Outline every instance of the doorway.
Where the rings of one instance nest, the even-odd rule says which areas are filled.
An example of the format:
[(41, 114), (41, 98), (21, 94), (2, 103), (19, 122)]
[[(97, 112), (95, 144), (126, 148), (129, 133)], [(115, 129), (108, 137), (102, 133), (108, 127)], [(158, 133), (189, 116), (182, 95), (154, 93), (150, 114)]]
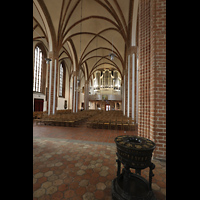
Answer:
[(35, 99), (34, 97), (34, 111), (43, 111), (43, 104), (44, 100), (42, 99)]
[(108, 104), (105, 105), (105, 110), (108, 111), (110, 110), (110, 105)]

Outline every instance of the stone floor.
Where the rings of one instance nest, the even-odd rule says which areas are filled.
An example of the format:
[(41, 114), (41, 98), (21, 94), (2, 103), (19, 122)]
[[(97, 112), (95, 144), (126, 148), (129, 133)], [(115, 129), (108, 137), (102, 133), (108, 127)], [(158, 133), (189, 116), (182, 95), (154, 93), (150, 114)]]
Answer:
[[(119, 135), (127, 134), (136, 135), (137, 131), (127, 132), (112, 130), (94, 129), (90, 129), (83, 125), (81, 128), (66, 127), (46, 126), (33, 124), (33, 200), (62, 200), (66, 199), (71, 200), (93, 200), (100, 199), (107, 200), (111, 200), (111, 185), (112, 181), (116, 176), (116, 147), (113, 139)], [(153, 171), (155, 175), (152, 182), (152, 187), (157, 200), (166, 200), (166, 163), (154, 159), (152, 162), (157, 166)], [(148, 180), (148, 169), (142, 170), (142, 176)]]

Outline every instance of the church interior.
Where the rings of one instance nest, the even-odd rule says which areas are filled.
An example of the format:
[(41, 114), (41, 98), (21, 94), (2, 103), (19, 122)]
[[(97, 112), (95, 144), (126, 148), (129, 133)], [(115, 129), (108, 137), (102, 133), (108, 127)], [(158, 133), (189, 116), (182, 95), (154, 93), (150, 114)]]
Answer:
[[(143, 137), (153, 141), (156, 145), (152, 155), (152, 161), (155, 165), (154, 174), (152, 181), (152, 190), (157, 200), (166, 200), (166, 0), (50, 0), (33, 0), (33, 200), (51, 200), (78, 199), (90, 200), (102, 199), (106, 200), (113, 199), (112, 192), (112, 180), (117, 176), (116, 149), (115, 138), (122, 135), (131, 135), (137, 137)], [(148, 180), (149, 173), (148, 169), (141, 170), (141, 176)]]

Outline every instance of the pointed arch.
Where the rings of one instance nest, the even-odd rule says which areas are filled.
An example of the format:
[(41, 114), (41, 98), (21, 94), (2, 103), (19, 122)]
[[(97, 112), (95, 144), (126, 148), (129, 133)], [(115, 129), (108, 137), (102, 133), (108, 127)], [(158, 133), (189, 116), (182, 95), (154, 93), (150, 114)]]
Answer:
[(56, 36), (55, 31), (50, 15), (44, 2), (42, 1), (44, 0), (33, 0), (33, 2), (35, 5), (40, 15), (45, 27), (47, 33), (46, 34), (48, 39), (49, 45), (49, 50), (50, 52), (54, 50), (52, 49), (56, 47)]
[(46, 69), (46, 65), (45, 58), (47, 54), (46, 50), (42, 43), (40, 42), (36, 44), (34, 48), (34, 54), (33, 76), (33, 91), (36, 92), (40, 92), (44, 94), (45, 94), (45, 87)]

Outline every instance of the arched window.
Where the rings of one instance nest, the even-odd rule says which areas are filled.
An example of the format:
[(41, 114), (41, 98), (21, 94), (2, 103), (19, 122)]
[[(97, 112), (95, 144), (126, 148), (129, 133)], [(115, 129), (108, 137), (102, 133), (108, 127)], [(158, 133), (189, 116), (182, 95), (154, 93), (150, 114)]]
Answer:
[(59, 97), (65, 97), (65, 67), (63, 63), (61, 63), (60, 66), (60, 74), (59, 78), (60, 76), (59, 81)]
[(38, 92), (42, 92), (42, 68), (43, 58), (42, 51), (37, 45), (35, 49), (34, 66), (34, 71), (33, 86), (33, 91)]

